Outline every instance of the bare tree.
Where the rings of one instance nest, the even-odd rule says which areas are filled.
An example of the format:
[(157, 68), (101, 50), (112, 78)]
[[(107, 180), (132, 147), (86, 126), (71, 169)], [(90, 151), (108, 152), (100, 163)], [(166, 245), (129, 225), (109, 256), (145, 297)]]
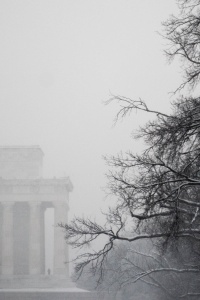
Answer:
[[(136, 246), (138, 242), (147, 241), (153, 241), (154, 248), (161, 256), (141, 252), (137, 254), (143, 257), (144, 267), (134, 262), (132, 271), (127, 278), (123, 277), (127, 274), (120, 271), (122, 286), (125, 282), (134, 283), (140, 281), (157, 286), (166, 292), (166, 298), (176, 299), (179, 297), (184, 299), (199, 298), (200, 294), (199, 282), (200, 278), (200, 267), (199, 263), (200, 253), (200, 200), (199, 196), (200, 186), (200, 98), (188, 97), (182, 97), (173, 103), (170, 115), (150, 109), (141, 99), (135, 100), (119, 96), (113, 96), (108, 102), (118, 102), (119, 108), (115, 121), (126, 116), (133, 110), (140, 110), (154, 115), (154, 119), (139, 129), (134, 138), (143, 140), (146, 146), (145, 150), (139, 154), (129, 152), (105, 158), (109, 167), (108, 180), (108, 193), (115, 197), (115, 205), (108, 208), (106, 215), (106, 223), (102, 225), (86, 218), (76, 218), (69, 224), (59, 224), (65, 229), (67, 242), (74, 247), (82, 248), (93, 244), (97, 239), (101, 239), (102, 248), (94, 251), (90, 248), (84, 248), (84, 252), (77, 257), (75, 270), (80, 277), (85, 267), (89, 267), (92, 274), (98, 274), (98, 283), (103, 283), (105, 266), (109, 263), (118, 243), (130, 243), (132, 253), (136, 254)], [(200, 74), (200, 0), (177, 0), (180, 7), (180, 13), (178, 17), (172, 16), (164, 23), (165, 37), (169, 42), (169, 49), (165, 52), (169, 58), (181, 57), (184, 73), (184, 81), (177, 90), (180, 90), (188, 84), (193, 89), (198, 82)], [(133, 260), (120, 260), (126, 271), (130, 269)], [(171, 276), (179, 288), (175, 289), (167, 285)]]
[[(120, 291), (123, 299), (133, 299), (133, 294), (135, 300), (144, 299), (152, 299), (175, 300), (180, 296), (187, 299), (188, 291), (191, 290), (191, 287), (198, 286), (198, 282), (196, 279), (196, 273), (192, 276), (185, 273), (172, 272), (173, 269), (178, 268), (184, 264), (184, 258), (178, 252), (173, 249), (173, 252), (168, 251), (163, 254), (158, 251), (153, 243), (149, 239), (148, 241), (138, 242), (133, 245), (129, 243), (121, 242), (117, 243), (116, 248), (109, 253), (107, 262), (104, 266), (104, 277), (100, 284), (97, 286), (97, 290), (108, 292), (115, 298), (115, 295)], [(98, 280), (99, 273), (91, 274), (89, 265), (84, 271), (83, 275), (77, 282), (83, 287), (88, 287), (88, 283), (93, 289), (96, 287), (95, 280)], [(192, 259), (188, 257), (187, 263)], [(188, 253), (188, 247), (186, 247), (186, 253)], [(93, 286), (90, 285), (92, 281)]]
[(178, 89), (178, 90), (182, 89), (186, 84), (193, 88), (198, 82), (200, 73), (200, 0), (178, 0), (177, 2), (180, 8), (180, 12), (179, 16), (171, 16), (167, 21), (163, 23), (165, 31), (164, 38), (168, 40), (169, 44), (168, 50), (166, 50), (166, 54), (169, 59), (172, 59), (176, 57), (180, 57), (184, 71), (184, 80)]
[[(183, 274), (184, 278), (186, 273), (190, 278), (194, 276), (199, 278), (200, 274), (199, 265), (196, 261), (200, 254), (199, 248), (200, 234), (199, 190), (200, 182), (199, 170), (200, 156), (199, 136), (200, 120), (200, 98), (181, 99), (173, 103), (172, 113), (168, 115), (155, 111), (150, 110), (143, 101), (135, 101), (122, 97), (114, 97), (110, 101), (118, 101), (121, 108), (116, 118), (123, 117), (133, 109), (143, 110), (156, 116), (155, 120), (147, 123), (144, 127), (139, 130), (135, 137), (143, 139), (146, 143), (146, 148), (140, 156), (130, 152), (106, 159), (110, 169), (108, 176), (108, 184), (109, 192), (116, 197), (116, 205), (109, 208), (106, 215), (107, 221), (104, 226), (90, 220), (82, 218), (76, 218), (69, 224), (60, 224), (66, 231), (66, 240), (74, 247), (81, 247), (90, 245), (101, 236), (106, 237), (101, 250), (95, 251), (90, 250), (76, 257), (76, 272), (81, 274), (85, 266), (90, 265), (91, 271), (95, 273), (98, 269), (99, 281), (104, 277), (104, 267), (108, 261), (110, 251), (115, 248), (117, 240), (131, 242), (133, 246), (138, 240), (155, 240), (158, 248), (166, 244), (169, 248), (176, 240), (176, 245), (179, 245), (178, 250), (182, 253), (181, 249), (187, 250), (182, 246), (193, 244), (193, 253), (197, 253), (186, 263), (180, 263), (173, 266), (155, 267), (138, 272), (135, 281), (142, 280), (154, 274)], [(200, 295), (200, 290), (196, 291), (196, 285), (191, 285), (184, 294), (178, 295), (187, 298), (188, 295)]]

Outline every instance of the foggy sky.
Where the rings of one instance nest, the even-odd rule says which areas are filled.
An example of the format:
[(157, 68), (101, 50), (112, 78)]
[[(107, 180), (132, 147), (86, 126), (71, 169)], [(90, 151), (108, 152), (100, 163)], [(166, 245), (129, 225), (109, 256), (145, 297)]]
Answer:
[(61, 177), (69, 175), (74, 186), (74, 190), (70, 197), (71, 217), (75, 214), (86, 214), (99, 216), (99, 208), (105, 206), (104, 200), (105, 196), (101, 189), (106, 183), (105, 174), (107, 169), (101, 155), (115, 154), (122, 150), (140, 151), (140, 145), (130, 139), (132, 129), (136, 129), (145, 120), (145, 116), (138, 113), (113, 127), (113, 120), (118, 107), (113, 105), (107, 107), (102, 103), (109, 98), (110, 94), (121, 95), (136, 99), (140, 97), (153, 107), (164, 111), (169, 109), (171, 99), (168, 93), (175, 90), (180, 82), (180, 78), (178, 64), (168, 65), (162, 51), (165, 43), (157, 32), (161, 30), (160, 23), (165, 20), (171, 13), (176, 12), (176, 5), (174, 0), (62, 0), (0, 0), (0, 100), (1, 104), (0, 115), (0, 145), (40, 145), (45, 154), (44, 161), (44, 177)]

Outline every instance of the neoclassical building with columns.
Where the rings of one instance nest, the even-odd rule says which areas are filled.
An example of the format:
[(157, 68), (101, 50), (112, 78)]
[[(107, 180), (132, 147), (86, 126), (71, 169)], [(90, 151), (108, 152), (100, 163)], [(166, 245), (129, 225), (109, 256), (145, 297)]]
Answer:
[[(31, 287), (43, 288), (48, 287), (65, 287), (70, 286), (68, 261), (69, 259), (68, 247), (64, 238), (64, 232), (57, 224), (67, 222), (69, 206), (69, 194), (73, 188), (71, 181), (68, 177), (62, 178), (44, 179), (42, 176), (43, 152), (39, 146), (21, 146), (3, 147), (0, 147), (0, 239), (1, 243), (0, 248), (0, 288), (10, 288)], [(54, 214), (54, 243), (53, 248), (54, 258), (52, 263), (53, 267), (47, 275), (45, 264), (45, 257), (48, 250), (45, 247), (45, 212), (47, 208), (53, 208)]]

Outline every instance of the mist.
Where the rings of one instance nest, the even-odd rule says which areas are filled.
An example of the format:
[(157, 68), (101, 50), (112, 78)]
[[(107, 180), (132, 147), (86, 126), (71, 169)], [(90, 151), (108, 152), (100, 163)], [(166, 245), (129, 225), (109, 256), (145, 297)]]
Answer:
[[(43, 154), (41, 165), (41, 173), (36, 173), (30, 176), (30, 180), (49, 182), (49, 187), (54, 181), (67, 186), (68, 221), (75, 216), (83, 216), (103, 222), (100, 211), (106, 209), (109, 201), (104, 191), (107, 181), (105, 174), (109, 171), (103, 156), (116, 154), (122, 151), (133, 150), (138, 153), (143, 147), (141, 142), (132, 140), (131, 133), (148, 120), (145, 114), (137, 112), (114, 126), (114, 119), (118, 108), (113, 105), (105, 105), (105, 101), (114, 95), (121, 95), (136, 99), (142, 98), (152, 109), (156, 108), (161, 111), (169, 111), (173, 95), (169, 93), (174, 91), (181, 82), (180, 68), (176, 62), (172, 65), (167, 62), (163, 52), (166, 43), (158, 33), (162, 31), (161, 22), (167, 19), (170, 14), (178, 12), (175, 1), (169, 0), (137, 0), (131, 1), (111, 0), (107, 1), (77, 0), (0, 0), (0, 101), (1, 105), (0, 116), (0, 143), (1, 149), (23, 149), (23, 157), (27, 155), (26, 149), (39, 149)], [(55, 221), (64, 222), (63, 216), (57, 220), (53, 206), (48, 204), (45, 208), (44, 227), (45, 258), (43, 274), (48, 278), (54, 273), (54, 252), (52, 245), (56, 244), (54, 232)], [(15, 154), (2, 159), (1, 164), (7, 171), (1, 173), (2, 180), (25, 180), (30, 167), (29, 158), (23, 175), (20, 157), (18, 164), (9, 169), (9, 163), (16, 161)], [(15, 212), (20, 211), (21, 219), (28, 222), (29, 216), (28, 207), (18, 207)], [(73, 260), (75, 253), (72, 249), (68, 250), (68, 259)], [(73, 265), (69, 265), (69, 276), (73, 273)], [(24, 236), (29, 236), (30, 232), (24, 230)], [(16, 222), (20, 221), (20, 216), (15, 216)], [(71, 290), (76, 289), (75, 284), (70, 286)], [(19, 251), (24, 247), (21, 243)]]

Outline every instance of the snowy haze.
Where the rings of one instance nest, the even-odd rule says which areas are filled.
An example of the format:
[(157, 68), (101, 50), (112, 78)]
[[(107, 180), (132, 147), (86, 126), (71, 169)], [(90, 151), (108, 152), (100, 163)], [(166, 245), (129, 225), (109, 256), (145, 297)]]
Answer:
[(0, 101), (1, 105), (0, 114), (0, 145), (40, 145), (45, 155), (44, 160), (44, 177), (58, 177), (69, 176), (74, 186), (74, 190), (70, 197), (70, 218), (75, 214), (95, 215), (98, 220), (100, 207), (105, 207), (105, 195), (101, 188), (106, 185), (105, 175), (107, 168), (101, 155), (114, 154), (126, 150), (140, 151), (140, 145), (130, 139), (131, 131), (145, 121), (144, 115), (138, 113), (113, 127), (113, 120), (118, 107), (114, 105), (106, 106), (102, 103), (109, 98), (111, 94), (125, 96), (136, 99), (140, 97), (152, 107), (163, 111), (168, 110), (172, 99), (168, 93), (175, 90), (180, 82), (179, 70), (176, 63), (169, 67), (163, 54), (164, 44), (162, 37), (158, 35), (157, 31), (161, 31), (161, 23), (172, 13), (176, 12), (176, 5), (174, 0), (46, 0), (0, 0)]

